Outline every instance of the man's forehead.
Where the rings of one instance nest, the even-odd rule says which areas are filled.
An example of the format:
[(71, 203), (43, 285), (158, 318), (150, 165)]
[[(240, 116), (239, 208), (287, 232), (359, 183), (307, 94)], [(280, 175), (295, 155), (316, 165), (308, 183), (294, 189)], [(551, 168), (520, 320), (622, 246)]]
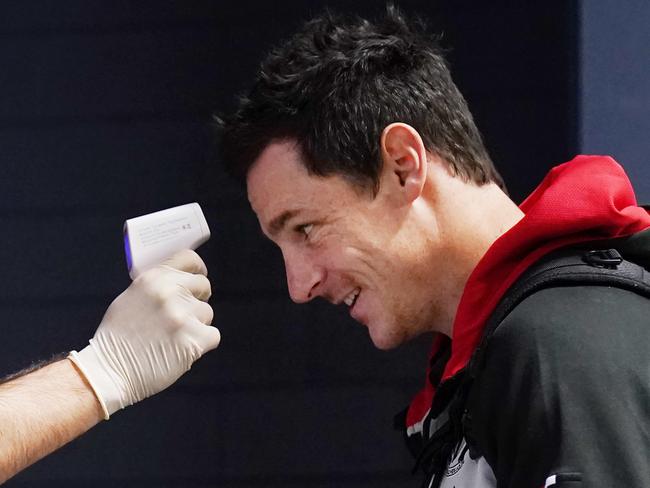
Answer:
[(270, 143), (261, 151), (259, 155), (250, 167), (247, 177), (247, 181), (249, 184), (251, 179), (255, 179), (257, 174), (261, 172), (266, 176), (274, 172), (287, 172), (287, 170), (302, 171), (307, 174), (306, 169), (302, 162), (300, 151), (295, 142), (287, 140), (285, 141), (275, 141)]
[(293, 142), (275, 142), (268, 145), (252, 165), (247, 176), (247, 194), (251, 206), (260, 219), (274, 212), (288, 210), (310, 194), (309, 187), (315, 183), (300, 160), (300, 154)]
[(288, 141), (270, 143), (252, 165), (247, 176), (247, 187), (248, 199), (262, 226), (266, 227), (279, 216), (289, 213), (291, 217), (301, 213), (320, 214), (336, 211), (343, 207), (347, 208), (360, 198), (367, 199), (368, 195), (361, 196), (361, 192), (348, 180), (339, 175), (322, 176), (310, 174), (303, 162), (301, 153), (294, 142)]

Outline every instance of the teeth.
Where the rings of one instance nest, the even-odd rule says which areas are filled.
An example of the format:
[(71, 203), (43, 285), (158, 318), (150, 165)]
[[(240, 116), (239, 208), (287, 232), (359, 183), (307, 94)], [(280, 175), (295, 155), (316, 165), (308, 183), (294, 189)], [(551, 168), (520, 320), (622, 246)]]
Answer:
[(349, 307), (352, 306), (360, 292), (360, 288), (357, 288), (349, 295), (343, 300), (345, 304)]

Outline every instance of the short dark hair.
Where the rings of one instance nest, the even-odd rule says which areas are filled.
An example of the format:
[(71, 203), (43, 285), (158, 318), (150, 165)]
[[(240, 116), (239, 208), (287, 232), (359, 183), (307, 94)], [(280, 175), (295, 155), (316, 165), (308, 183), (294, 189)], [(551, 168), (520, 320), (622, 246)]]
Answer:
[(249, 93), (241, 97), (237, 110), (232, 115), (217, 119), (220, 157), (228, 172), (244, 181), (250, 167), (271, 142), (286, 140), (295, 141), (309, 173), (324, 176), (338, 174), (361, 186), (378, 189), (381, 166), (380, 140), (383, 129), (392, 122), (408, 123), (419, 132), (427, 150), (445, 159), (454, 174), (478, 184), (494, 182), (503, 188), (503, 182), (491, 160), (465, 101), (452, 79), (437, 38), (428, 35), (422, 20), (409, 22), (397, 8), (389, 5), (384, 17), (375, 23), (359, 18), (342, 17), (328, 12), (306, 23), (298, 33), (270, 53), (262, 63), (255, 82)]

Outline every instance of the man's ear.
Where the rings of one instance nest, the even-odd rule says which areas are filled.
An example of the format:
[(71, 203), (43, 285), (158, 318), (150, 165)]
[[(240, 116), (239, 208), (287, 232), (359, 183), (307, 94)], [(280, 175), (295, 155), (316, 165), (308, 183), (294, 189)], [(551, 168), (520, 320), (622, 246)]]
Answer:
[(408, 202), (413, 201), (421, 195), (425, 183), (427, 172), (427, 161), (426, 150), (420, 135), (414, 128), (407, 124), (398, 122), (390, 124), (383, 130), (381, 138), (381, 150), (383, 161), (382, 177), (390, 179), (386, 183), (397, 187), (397, 189)]

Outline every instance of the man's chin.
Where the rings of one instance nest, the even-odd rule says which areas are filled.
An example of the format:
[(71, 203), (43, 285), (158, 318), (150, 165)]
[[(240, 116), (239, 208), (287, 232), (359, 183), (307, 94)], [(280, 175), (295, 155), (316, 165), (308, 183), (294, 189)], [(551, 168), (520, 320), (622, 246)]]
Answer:
[(377, 349), (386, 351), (394, 349), (401, 345), (404, 341), (404, 338), (400, 335), (381, 330), (377, 330), (378, 328), (374, 328), (368, 327), (370, 338), (374, 345)]

